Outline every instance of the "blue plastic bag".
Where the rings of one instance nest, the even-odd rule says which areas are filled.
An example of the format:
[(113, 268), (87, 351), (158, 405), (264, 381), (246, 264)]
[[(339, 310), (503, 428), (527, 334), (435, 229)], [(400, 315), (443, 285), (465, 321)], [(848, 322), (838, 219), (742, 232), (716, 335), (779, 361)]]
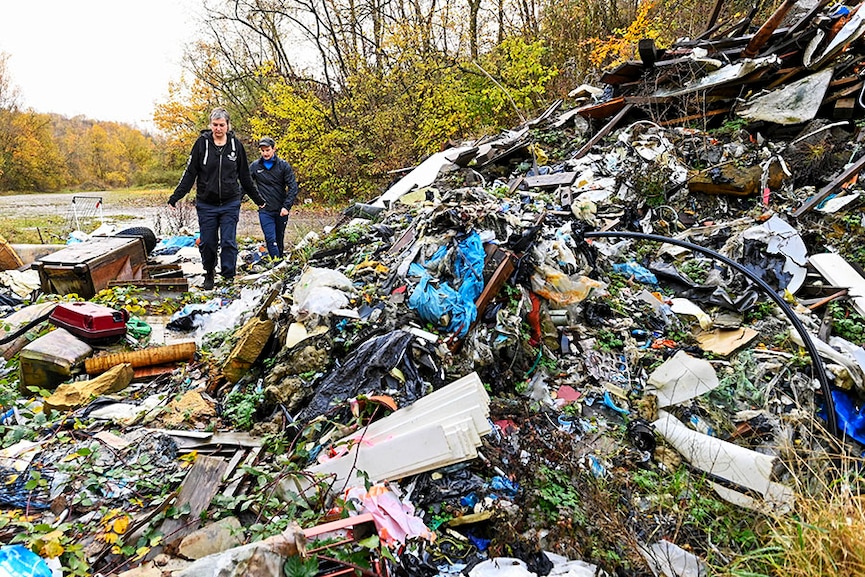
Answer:
[(656, 285), (658, 284), (658, 280), (654, 273), (653, 273), (644, 267), (633, 261), (625, 263), (615, 264), (613, 266), (614, 271), (628, 277), (632, 277), (637, 281), (645, 284)]
[(469, 236), (458, 244), (454, 266), (454, 270), (459, 282), (458, 291), (465, 300), (474, 303), (483, 290), (484, 286), (483, 273), (485, 255), (480, 237), (476, 232), (472, 232)]
[[(832, 390), (831, 394), (834, 402), (835, 411), (840, 429), (848, 436), (861, 444), (865, 444), (865, 417), (860, 410), (858, 410), (848, 393), (840, 390)], [(825, 416), (825, 409), (822, 414)]]
[[(441, 281), (436, 283), (424, 267), (416, 263), (410, 265), (409, 274), (420, 277), (420, 281), (409, 297), (408, 306), (417, 311), (424, 320), (446, 328), (462, 337), (467, 333), (470, 326), (477, 319), (476, 299), (484, 289), (483, 268), (485, 256), (480, 238), (477, 232), (473, 232), (455, 246), (454, 268), (456, 290), (448, 282)], [(443, 245), (426, 263), (435, 264), (447, 255), (447, 249)]]
[(0, 577), (52, 577), (52, 571), (44, 559), (23, 545), (9, 545), (0, 547)]

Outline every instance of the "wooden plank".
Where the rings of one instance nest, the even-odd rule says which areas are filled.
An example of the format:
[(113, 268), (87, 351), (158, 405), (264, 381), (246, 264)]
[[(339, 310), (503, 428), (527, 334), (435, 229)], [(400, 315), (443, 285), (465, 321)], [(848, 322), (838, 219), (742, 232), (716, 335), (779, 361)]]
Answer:
[(525, 180), (526, 185), (531, 188), (556, 188), (560, 186), (569, 186), (573, 183), (577, 176), (577, 172), (562, 172), (535, 176), (527, 176)]
[(228, 497), (233, 497), (239, 493), (241, 487), (248, 477), (245, 467), (251, 467), (258, 463), (263, 447), (257, 447), (249, 450), (240, 466), (230, 477), (226, 482), (226, 487), (222, 494)]
[(244, 432), (206, 432), (166, 429), (154, 429), (155, 431), (172, 436), (180, 451), (199, 450), (203, 447), (223, 446), (230, 447), (257, 448), (261, 446), (261, 439)]
[(623, 83), (636, 81), (642, 76), (644, 69), (643, 63), (638, 61), (628, 61), (619, 65), (611, 71), (603, 73), (600, 79), (601, 82), (612, 85), (619, 85)]
[(223, 475), (228, 463), (220, 458), (204, 456), (198, 456), (194, 464), (182, 483), (175, 505), (177, 509), (189, 507), (189, 513), (178, 519), (166, 519), (160, 527), (160, 531), (164, 536), (164, 543), (168, 546), (178, 541), (199, 528), (201, 522), (200, 517), (201, 513), (207, 509), (222, 483)]
[(661, 96), (645, 96), (642, 95), (638, 96), (628, 96), (624, 97), (624, 101), (626, 104), (643, 105), (665, 104), (677, 100), (671, 97)]
[(604, 119), (609, 117), (619, 112), (625, 107), (627, 106), (624, 97), (618, 97), (605, 102), (594, 105), (584, 107), (580, 110), (579, 114), (585, 118)]
[(865, 82), (861, 81), (854, 85), (839, 91), (828, 97), (823, 100), (823, 105), (829, 104), (841, 99), (845, 98), (862, 91), (865, 86)]
[(478, 297), (476, 302), (477, 314), (479, 320), (492, 300), (500, 291), (514, 270), (513, 255), (496, 246), (494, 251), (489, 260), (498, 260), (499, 262), (489, 280), (485, 282), (484, 288), (482, 292)]
[(697, 120), (705, 119), (722, 114), (726, 114), (730, 112), (732, 108), (723, 108), (705, 112), (667, 120), (657, 123), (662, 126), (670, 126), (682, 124)]
[(778, 27), (791, 7), (796, 4), (797, 0), (784, 0), (754, 35), (742, 53), (742, 58), (754, 58), (768, 41), (772, 36), (774, 31)]
[(805, 68), (800, 66), (786, 71), (782, 70), (777, 72), (781, 75), (766, 86), (769, 91), (792, 80), (795, 76), (807, 70)]
[(409, 227), (403, 231), (402, 235), (390, 246), (386, 252), (389, 254), (396, 254), (415, 241), (417, 235), (416, 230), (417, 222), (416, 218)]
[(847, 98), (842, 98), (836, 101), (833, 111), (833, 118), (846, 119), (853, 118), (856, 106), (856, 98), (852, 97), (845, 97)]
[(801, 206), (791, 213), (792, 218), (797, 218), (809, 212), (844, 184), (852, 177), (858, 175), (865, 165), (865, 156), (863, 156), (845, 170), (837, 177), (810, 198), (804, 202)]
[(145, 289), (155, 289), (163, 291), (187, 292), (189, 289), (188, 279), (184, 278), (146, 279), (125, 279), (119, 276), (114, 280), (108, 282), (108, 287), (123, 286), (132, 286)]
[(579, 159), (586, 155), (591, 149), (594, 146), (610, 133), (615, 127), (625, 116), (631, 109), (635, 105), (631, 104), (625, 104), (623, 108), (602, 128), (580, 149), (576, 153), (573, 158), (573, 160)]
[(725, 0), (716, 0), (713, 10), (705, 27), (705, 29), (707, 32), (715, 28), (717, 20), (719, 16)]

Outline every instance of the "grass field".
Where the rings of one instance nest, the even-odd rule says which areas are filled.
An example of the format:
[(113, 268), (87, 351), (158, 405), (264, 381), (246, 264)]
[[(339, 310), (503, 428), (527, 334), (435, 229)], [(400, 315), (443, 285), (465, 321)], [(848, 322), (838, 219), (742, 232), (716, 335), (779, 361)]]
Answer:
[[(12, 195), (0, 195), (0, 211), (5, 216), (0, 221), (0, 235), (12, 244), (64, 244), (70, 233), (77, 228), (85, 232), (90, 232), (98, 227), (103, 221), (120, 229), (135, 226), (144, 226), (152, 229), (159, 236), (169, 236), (185, 229), (191, 233), (198, 228), (191, 194), (184, 199), (176, 211), (165, 204), (171, 192), (167, 189), (147, 190), (123, 190), (82, 193), (43, 193)], [(318, 231), (335, 221), (341, 212), (337, 209), (299, 205), (293, 208), (286, 234), (286, 242), (296, 242), (311, 230)], [(258, 239), (262, 237), (255, 206), (249, 201), (243, 203), (238, 236)], [(95, 197), (101, 198), (99, 213), (89, 210)], [(88, 207), (81, 210), (76, 221), (72, 205)], [(80, 201), (81, 197), (88, 197), (89, 204)], [(73, 204), (75, 198), (80, 200)]]

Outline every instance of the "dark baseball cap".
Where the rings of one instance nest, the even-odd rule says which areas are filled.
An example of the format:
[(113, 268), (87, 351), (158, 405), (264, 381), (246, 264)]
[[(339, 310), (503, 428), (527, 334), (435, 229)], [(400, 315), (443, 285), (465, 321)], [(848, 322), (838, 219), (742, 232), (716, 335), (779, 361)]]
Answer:
[(266, 136), (266, 137), (261, 138), (258, 143), (258, 147), (274, 147), (275, 145), (275, 140), (270, 137)]

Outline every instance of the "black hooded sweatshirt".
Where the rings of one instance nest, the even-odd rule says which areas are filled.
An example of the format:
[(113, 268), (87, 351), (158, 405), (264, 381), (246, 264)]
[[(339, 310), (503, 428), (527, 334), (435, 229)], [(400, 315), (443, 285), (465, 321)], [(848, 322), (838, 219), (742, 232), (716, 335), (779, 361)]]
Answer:
[(190, 191), (194, 181), (196, 185), (196, 202), (219, 206), (242, 198), (244, 192), (259, 206), (264, 203), (257, 191), (248, 171), (247, 155), (242, 145), (232, 132), (228, 131), (226, 144), (221, 147), (215, 146), (211, 129), (203, 130), (193, 146), (184, 172), (178, 185), (167, 203), (173, 206)]

